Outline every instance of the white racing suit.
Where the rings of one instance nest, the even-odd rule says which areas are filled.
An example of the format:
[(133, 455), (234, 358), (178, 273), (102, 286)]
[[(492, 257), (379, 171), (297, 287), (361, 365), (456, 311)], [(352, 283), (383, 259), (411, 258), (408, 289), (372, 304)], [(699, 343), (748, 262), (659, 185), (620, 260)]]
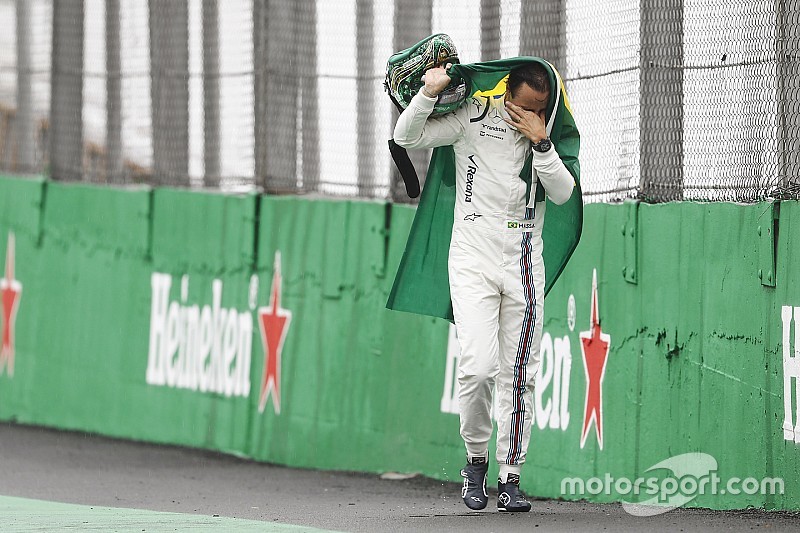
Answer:
[(529, 203), (526, 207), (526, 184), (519, 176), (526, 157), (531, 151), (529, 139), (501, 119), (508, 116), (504, 107), (504, 97), (474, 97), (455, 112), (439, 117), (429, 118), (436, 100), (419, 92), (398, 119), (394, 132), (395, 143), (408, 149), (454, 145), (456, 166), (456, 198), (453, 229), (449, 254), (449, 281), (457, 335), (461, 351), (458, 373), (461, 434), (465, 442), (468, 457), (488, 457), (488, 445), (493, 429), (491, 414), (493, 386), (498, 396), (498, 428), (496, 457), (504, 483), (508, 473), (519, 473), (526, 456), (533, 414), (532, 390), (540, 359), (545, 276), (542, 255), (542, 229), (545, 213), (545, 201), (534, 204), (536, 181), (540, 181), (551, 201), (559, 205), (569, 200), (575, 181), (552, 147), (546, 154), (533, 151), (533, 180)]

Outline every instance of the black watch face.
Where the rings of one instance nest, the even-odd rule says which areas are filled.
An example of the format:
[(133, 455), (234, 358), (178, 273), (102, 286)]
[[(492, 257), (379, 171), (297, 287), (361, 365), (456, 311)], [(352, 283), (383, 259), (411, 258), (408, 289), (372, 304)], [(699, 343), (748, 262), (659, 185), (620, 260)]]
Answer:
[(547, 152), (551, 147), (551, 141), (547, 140), (548, 139), (544, 139), (538, 143), (534, 144), (533, 145), (533, 149), (539, 152)]

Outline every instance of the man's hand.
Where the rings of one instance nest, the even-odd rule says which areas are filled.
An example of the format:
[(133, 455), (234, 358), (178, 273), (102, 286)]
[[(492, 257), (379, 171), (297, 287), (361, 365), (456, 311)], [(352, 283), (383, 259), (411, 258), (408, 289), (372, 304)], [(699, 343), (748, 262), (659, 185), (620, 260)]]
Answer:
[(425, 72), (421, 79), (425, 84), (423, 88), (423, 93), (427, 96), (432, 98), (436, 96), (444, 90), (448, 86), (451, 81), (451, 77), (447, 74), (447, 70), (452, 66), (449, 62), (446, 66), (431, 68)]
[(511, 119), (503, 119), (509, 124), (513, 126), (522, 133), (534, 143), (537, 143), (547, 137), (545, 117), (544, 109), (539, 114), (532, 111), (528, 111), (508, 101), (504, 104)]

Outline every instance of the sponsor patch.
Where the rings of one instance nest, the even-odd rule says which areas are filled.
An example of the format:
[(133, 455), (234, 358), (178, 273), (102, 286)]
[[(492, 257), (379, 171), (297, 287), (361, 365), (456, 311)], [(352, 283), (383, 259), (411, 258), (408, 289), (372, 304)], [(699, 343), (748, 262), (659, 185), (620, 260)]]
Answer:
[(465, 195), (464, 202), (472, 202), (473, 190), (473, 184), (476, 173), (478, 169), (478, 165), (475, 161), (475, 156), (474, 154), (467, 157), (471, 163), (467, 168)]
[(524, 220), (520, 221), (507, 221), (507, 229), (520, 232), (529, 232), (534, 230), (536, 224), (531, 220)]

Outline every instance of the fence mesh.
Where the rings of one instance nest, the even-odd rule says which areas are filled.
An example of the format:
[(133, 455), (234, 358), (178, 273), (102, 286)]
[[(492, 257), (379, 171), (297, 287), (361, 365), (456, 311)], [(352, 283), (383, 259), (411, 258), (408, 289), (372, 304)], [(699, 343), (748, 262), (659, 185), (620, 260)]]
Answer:
[[(582, 137), (582, 180), (587, 202), (639, 198), (650, 201), (691, 200), (749, 201), (800, 197), (800, 8), (798, 0), (640, 0), (468, 0), (227, 0), (0, 0), (0, 83), (0, 171), (47, 174), (54, 179), (116, 184), (147, 184), (371, 198), (407, 201), (385, 146), (397, 115), (381, 88), (387, 56), (434, 32), (448, 32), (458, 45), (462, 61), (471, 62), (523, 54), (540, 55), (554, 62), (563, 75)], [(420, 175), (425, 172), (427, 153), (411, 154)]]

